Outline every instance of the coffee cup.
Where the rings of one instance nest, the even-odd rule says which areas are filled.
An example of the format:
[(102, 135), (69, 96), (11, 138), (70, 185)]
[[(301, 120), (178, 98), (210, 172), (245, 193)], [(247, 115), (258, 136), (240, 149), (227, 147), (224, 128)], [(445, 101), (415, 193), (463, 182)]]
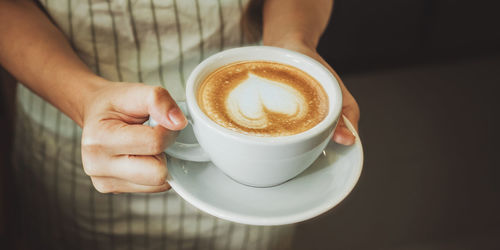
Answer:
[[(251, 46), (226, 50), (213, 55), (201, 62), (191, 73), (186, 84), (186, 101), (178, 103), (181, 108), (188, 118), (190, 124), (181, 133), (174, 144), (166, 150), (167, 154), (180, 159), (191, 161), (210, 161), (225, 174), (241, 184), (257, 187), (266, 187), (278, 185), (293, 178), (309, 167), (322, 152), (329, 142), (338, 122), (341, 113), (342, 97), (338, 81), (328, 69), (314, 59), (296, 52), (280, 48), (264, 46)], [(214, 72), (228, 65), (240, 62), (267, 62), (290, 66), (304, 72), (313, 78), (323, 88), (326, 98), (327, 111), (322, 119), (313, 126), (303, 131), (289, 135), (277, 135), (265, 136), (242, 132), (213, 120), (200, 105), (198, 92), (202, 83)], [(190, 136), (185, 134), (194, 133), (195, 141), (186, 141)]]

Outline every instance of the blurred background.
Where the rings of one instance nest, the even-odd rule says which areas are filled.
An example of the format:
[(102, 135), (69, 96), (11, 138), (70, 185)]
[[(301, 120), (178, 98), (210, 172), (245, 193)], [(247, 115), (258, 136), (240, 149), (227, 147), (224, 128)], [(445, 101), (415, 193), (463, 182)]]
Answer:
[[(360, 133), (365, 152), (364, 170), (358, 184), (349, 197), (330, 212), (312, 220), (299, 224), (295, 240), (294, 249), (500, 249), (500, 162), (497, 157), (499, 135), (500, 55), (500, 14), (498, 1), (418, 0), (336, 0), (331, 22), (319, 46), (318, 50), (339, 73), (361, 107)], [(5, 215), (14, 190), (9, 189), (9, 156), (11, 147), (13, 98), (12, 79), (2, 71), (0, 78), (0, 162), (1, 179), (0, 194), (0, 235), (5, 240), (10, 222)]]
[(300, 224), (296, 239), (296, 249), (492, 249), (500, 249), (500, 163), (499, 158), (500, 72), (500, 25), (499, 4), (495, 1), (421, 0), (389, 0), (377, 1), (355, 0), (336, 0), (331, 22), (319, 46), (319, 51), (339, 74), (358, 102), (361, 109), (360, 133), (365, 152), (365, 161), (362, 175), (357, 186), (344, 202), (327, 214), (313, 220)]

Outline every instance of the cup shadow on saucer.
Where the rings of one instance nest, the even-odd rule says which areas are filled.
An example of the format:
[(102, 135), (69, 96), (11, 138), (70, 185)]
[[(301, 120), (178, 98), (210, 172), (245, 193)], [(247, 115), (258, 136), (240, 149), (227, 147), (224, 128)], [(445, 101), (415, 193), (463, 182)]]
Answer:
[(353, 146), (347, 146), (341, 145), (331, 141), (325, 149), (313, 163), (305, 170), (294, 178), (302, 178), (320, 171), (323, 169), (330, 167), (330, 165), (336, 161), (344, 155), (345, 155), (351, 150)]

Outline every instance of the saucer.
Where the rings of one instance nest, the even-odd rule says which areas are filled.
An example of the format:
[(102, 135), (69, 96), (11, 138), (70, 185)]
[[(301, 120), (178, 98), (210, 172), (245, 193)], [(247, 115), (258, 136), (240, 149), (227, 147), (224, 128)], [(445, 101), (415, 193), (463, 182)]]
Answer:
[(363, 151), (361, 141), (348, 120), (344, 118), (348, 128), (356, 134), (355, 145), (345, 146), (330, 142), (318, 159), (308, 168), (296, 177), (278, 186), (263, 188), (250, 187), (239, 183), (227, 176), (210, 162), (192, 162), (169, 157), (167, 165), (169, 174), (168, 181), (173, 189), (184, 199), (195, 207), (207, 213), (220, 218), (238, 223), (254, 225), (279, 225), (295, 223), (315, 217), (331, 209), (339, 203), (349, 194), (356, 184), (361, 173), (363, 162)]

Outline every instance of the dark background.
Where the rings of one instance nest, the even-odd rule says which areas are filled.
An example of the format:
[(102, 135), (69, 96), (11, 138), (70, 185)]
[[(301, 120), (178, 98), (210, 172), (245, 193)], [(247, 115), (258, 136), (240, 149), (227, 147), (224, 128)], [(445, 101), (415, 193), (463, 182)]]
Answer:
[(341, 73), (355, 73), (404, 66), (413, 66), (417, 64), (441, 63), (500, 54), (500, 4), (493, 0), (462, 1), (456, 0), (383, 0), (379, 1), (359, 0), (336, 0), (330, 25), (324, 35), (318, 49), (328, 61)]
[(500, 163), (498, 159), (500, 75), (500, 7), (495, 1), (399, 0), (370, 1), (366, 0), (337, 0), (331, 22), (319, 46), (318, 50), (337, 71), (360, 105), (361, 111), (360, 132), (365, 152), (364, 170), (358, 184), (347, 199), (327, 214), (300, 224), (295, 241), (295, 249), (496, 249), (500, 249)]
[[(341, 204), (326, 214), (299, 225), (295, 239), (294, 249), (500, 249), (500, 165), (497, 156), (499, 135), (500, 55), (500, 6), (494, 1), (410, 0), (337, 0), (331, 22), (319, 46), (318, 50), (337, 71), (360, 105), (361, 111), (360, 132), (365, 152), (364, 170), (356, 188)], [(0, 74), (1, 87), (0, 118), (0, 159), (1, 163), (0, 212), (9, 211), (8, 200), (14, 191), (9, 189), (8, 181), (12, 100), (12, 88), (5, 74)], [(4, 216), (0, 218), (0, 234), (4, 240), (8, 232), (8, 217)]]

